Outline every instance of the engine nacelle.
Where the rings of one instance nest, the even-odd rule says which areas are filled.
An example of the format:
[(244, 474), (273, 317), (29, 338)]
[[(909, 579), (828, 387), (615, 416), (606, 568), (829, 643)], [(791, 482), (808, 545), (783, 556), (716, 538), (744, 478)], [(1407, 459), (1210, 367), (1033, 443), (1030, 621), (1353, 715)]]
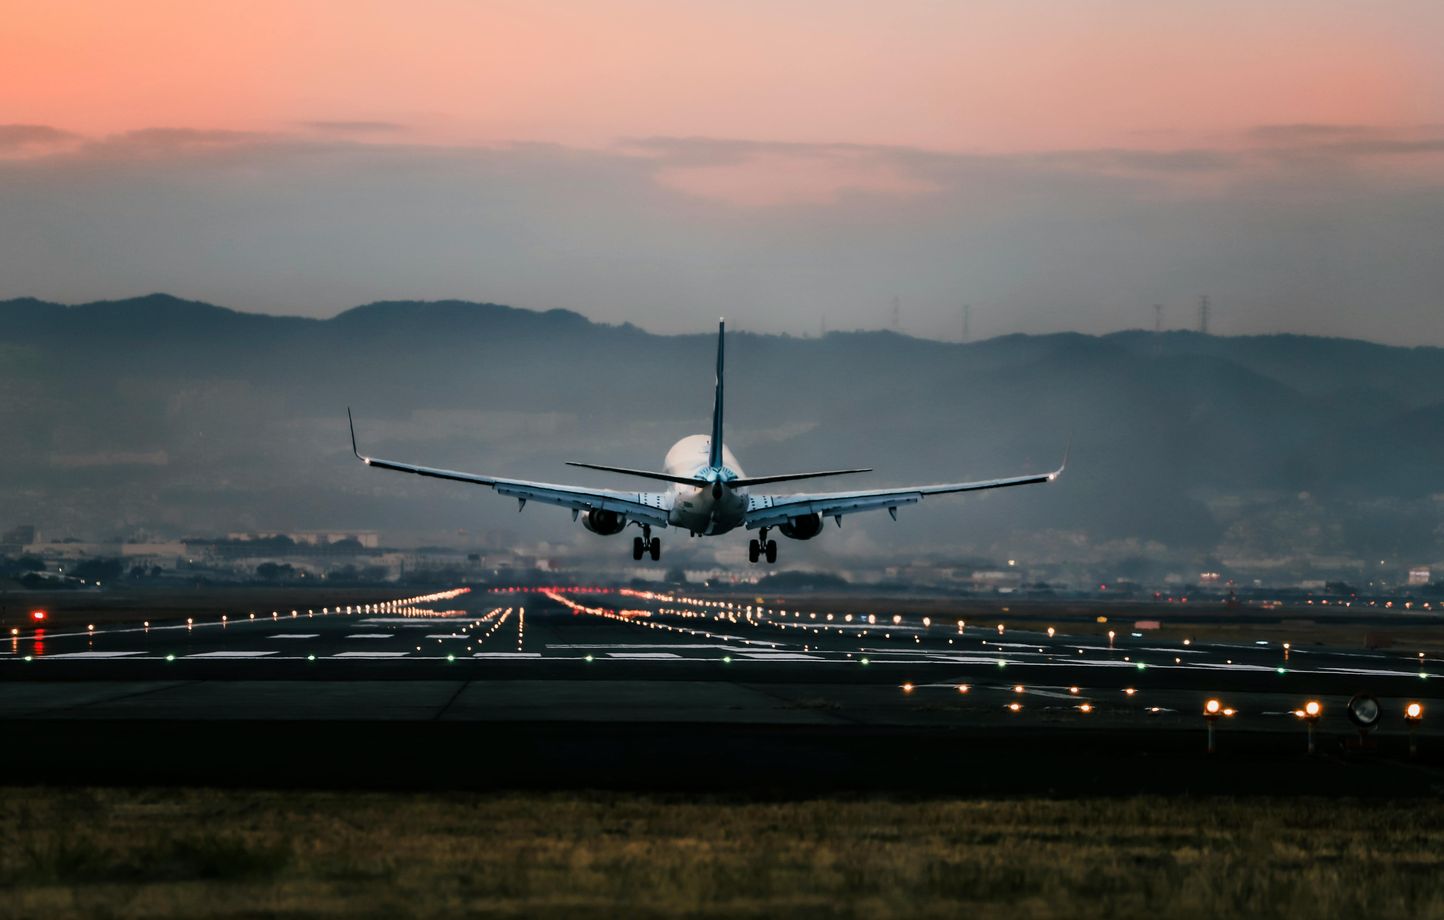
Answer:
[(792, 518), (777, 527), (778, 531), (788, 538), (798, 540), (809, 540), (820, 534), (823, 528), (823, 520), (820, 514), (815, 513), (808, 515)]
[(626, 517), (618, 512), (601, 509), (594, 509), (585, 513), (582, 519), (583, 526), (588, 530), (597, 534), (606, 536), (618, 534), (624, 529), (627, 523)]

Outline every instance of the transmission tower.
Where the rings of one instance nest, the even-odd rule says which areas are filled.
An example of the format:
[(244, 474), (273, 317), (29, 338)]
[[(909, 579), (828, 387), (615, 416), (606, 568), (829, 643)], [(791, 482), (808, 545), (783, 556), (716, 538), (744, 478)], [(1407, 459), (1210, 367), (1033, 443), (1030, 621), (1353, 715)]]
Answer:
[(965, 303), (962, 308), (962, 342), (970, 342), (970, 327), (971, 305)]
[(1163, 304), (1154, 304), (1153, 309), (1155, 313), (1155, 333), (1160, 333), (1162, 329), (1163, 309)]
[(1206, 294), (1200, 297), (1199, 314), (1199, 332), (1205, 335), (1209, 334), (1209, 327), (1211, 308), (1209, 297)]

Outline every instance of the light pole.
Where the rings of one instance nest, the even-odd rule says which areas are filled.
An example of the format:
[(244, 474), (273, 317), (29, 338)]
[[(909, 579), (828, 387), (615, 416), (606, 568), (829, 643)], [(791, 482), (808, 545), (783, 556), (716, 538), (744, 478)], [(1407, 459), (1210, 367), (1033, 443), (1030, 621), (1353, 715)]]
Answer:
[(1303, 708), (1295, 711), (1295, 715), (1304, 721), (1307, 729), (1307, 753), (1311, 756), (1315, 754), (1315, 745), (1314, 728), (1322, 713), (1322, 704), (1317, 700), (1310, 700), (1305, 703)]
[(1405, 709), (1405, 719), (1409, 732), (1409, 752), (1411, 757), (1417, 756), (1417, 729), (1423, 718), (1423, 706), (1418, 702), (1409, 702)]

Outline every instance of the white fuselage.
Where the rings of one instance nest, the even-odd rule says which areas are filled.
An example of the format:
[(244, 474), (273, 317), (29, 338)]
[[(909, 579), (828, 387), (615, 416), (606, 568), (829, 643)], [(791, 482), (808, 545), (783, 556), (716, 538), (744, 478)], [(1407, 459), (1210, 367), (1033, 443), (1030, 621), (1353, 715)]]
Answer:
[[(748, 505), (746, 489), (721, 488), (719, 497), (712, 485), (696, 486), (673, 484), (671, 488), (672, 499), (668, 525), (688, 530), (695, 534), (711, 535), (722, 534), (742, 525)], [(692, 435), (679, 440), (666, 454), (663, 470), (670, 475), (711, 478), (716, 475), (709, 469), (710, 437), (705, 435)], [(724, 444), (722, 448), (723, 468), (720, 479), (724, 482), (744, 475), (735, 457)]]

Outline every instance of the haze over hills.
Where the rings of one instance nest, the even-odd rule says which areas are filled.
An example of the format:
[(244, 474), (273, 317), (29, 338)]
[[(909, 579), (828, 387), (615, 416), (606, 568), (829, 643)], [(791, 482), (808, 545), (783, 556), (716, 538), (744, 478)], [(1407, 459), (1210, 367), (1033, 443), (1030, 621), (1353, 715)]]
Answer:
[[(1021, 336), (951, 345), (884, 332), (833, 333), (817, 340), (732, 332), (728, 340), (728, 441), (750, 475), (840, 466), (874, 466), (877, 472), (834, 482), (836, 488), (987, 477), (1051, 469), (1072, 437), (1070, 469), (1057, 485), (933, 501), (900, 514), (852, 516), (811, 543), (785, 543), (783, 561), (823, 568), (856, 562), (1017, 558), (1141, 576), (1213, 566), (1239, 573), (1387, 574), (1444, 561), (1444, 350), (1285, 335), (1226, 339), (1183, 332)], [(0, 491), (0, 526), (33, 521), (49, 536), (191, 535), (241, 530), (364, 528), (436, 543), (483, 531), (491, 541), (546, 541), (624, 558), (624, 544), (587, 534), (560, 509), (517, 507), (487, 490), (369, 471), (351, 459), (344, 410), (353, 406), (363, 449), (376, 456), (526, 478), (646, 488), (645, 483), (563, 467), (568, 459), (656, 469), (672, 441), (707, 428), (715, 331), (657, 337), (634, 327), (597, 325), (577, 314), (452, 301), (375, 303), (323, 320), (256, 315), (154, 295), (69, 307), (27, 299), (0, 302), (0, 417), (7, 444), (7, 487)], [(745, 535), (696, 542), (667, 531), (667, 552), (741, 563)]]

